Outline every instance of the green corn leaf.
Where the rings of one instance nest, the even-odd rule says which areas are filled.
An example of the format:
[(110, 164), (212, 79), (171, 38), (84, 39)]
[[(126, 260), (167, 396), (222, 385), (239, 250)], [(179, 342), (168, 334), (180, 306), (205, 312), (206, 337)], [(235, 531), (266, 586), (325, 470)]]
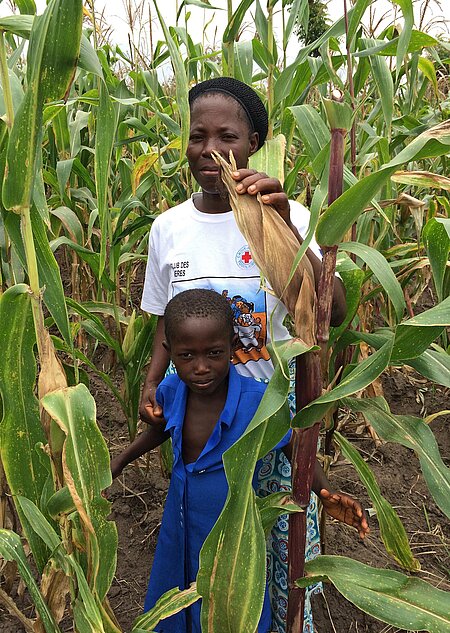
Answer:
[(286, 48), (291, 37), (296, 23), (300, 24), (306, 27), (309, 14), (309, 5), (307, 0), (293, 0), (293, 1), (289, 9), (289, 16), (283, 34), (283, 48)]
[(444, 227), (450, 239), (450, 218), (436, 218), (436, 221), (442, 224)]
[(256, 0), (241, 0), (241, 1), (237, 8), (234, 12), (222, 36), (222, 42), (227, 43), (232, 42), (237, 39), (238, 32), (241, 28), (242, 22), (244, 18), (247, 11), (254, 2)]
[[(31, 221), (35, 245), (40, 284), (44, 286), (43, 299), (45, 304), (52, 315), (67, 345), (72, 349), (72, 336), (70, 328), (59, 267), (48, 242), (46, 228), (39, 213), (31, 213)], [(26, 270), (26, 260), (20, 225), (20, 217), (15, 214), (2, 213), (6, 228), (22, 265)]]
[(16, 4), (21, 14), (35, 15), (36, 11), (36, 6), (34, 0), (16, 0)]
[[(392, 351), (389, 363), (391, 365), (398, 365), (404, 363), (410, 364), (411, 360), (421, 356), (427, 350), (430, 345), (444, 330), (444, 326), (440, 325), (415, 325), (412, 319), (402, 323), (396, 327), (394, 332), (390, 329), (385, 328), (380, 329), (373, 333), (354, 331), (346, 333), (347, 344), (356, 341), (364, 341), (375, 349), (379, 349), (388, 341), (393, 341)], [(450, 317), (444, 318), (442, 320), (450, 320)]]
[(433, 63), (429, 58), (421, 56), (418, 61), (418, 66), (422, 73), (430, 82), (433, 87), (436, 97), (438, 94), (438, 85), (436, 73), (436, 69)]
[[(97, 280), (100, 278), (99, 273), (100, 265), (99, 261), (100, 257), (99, 253), (93, 251), (83, 247), (63, 235), (50, 243), (51, 248), (54, 252), (61, 244), (66, 244), (72, 248), (80, 257), (84, 261), (88, 263)], [(101, 283), (104, 288), (109, 291), (115, 290), (115, 284), (106, 273), (105, 270), (101, 276)]]
[(300, 410), (294, 417), (291, 424), (292, 427), (306, 428), (311, 426), (321, 419), (325, 414), (338, 400), (361, 390), (371, 384), (388, 366), (392, 350), (393, 340), (388, 340), (381, 348), (361, 363), (346, 376), (339, 384), (330, 391), (321, 396)]
[(406, 531), (395, 510), (383, 496), (372, 471), (353, 445), (336, 430), (334, 437), (344, 455), (354, 466), (371, 499), (376, 510), (382, 539), (387, 551), (402, 567), (411, 571), (420, 571), (420, 562), (413, 556)]
[(424, 227), (422, 235), (433, 275), (434, 283), (439, 302), (442, 302), (444, 298), (443, 287), (444, 289), (444, 278), (448, 265), (450, 249), (450, 237), (447, 232), (444, 225), (436, 220), (435, 218), (431, 218)]
[(28, 39), (30, 35), (31, 30), (34, 18), (34, 16), (28, 15), (13, 15), (0, 18), (0, 28), (5, 31), (24, 38)]
[(18, 505), (38, 536), (42, 539), (54, 558), (58, 561), (62, 569), (66, 570), (68, 566), (64, 564), (64, 557), (58, 548), (61, 546), (62, 541), (52, 526), (39, 509), (30, 499), (18, 495), (17, 500)]
[[(394, 95), (394, 85), (391, 73), (386, 59), (381, 56), (374, 55), (369, 57), (372, 74), (378, 89), (378, 93), (380, 97), (386, 128), (389, 134), (393, 115)], [(364, 47), (369, 48), (375, 44), (375, 40), (362, 38), (361, 43)]]
[(291, 497), (284, 492), (279, 492), (277, 493), (273, 493), (265, 497), (256, 497), (256, 503), (261, 517), (262, 527), (267, 538), (275, 522), (280, 514), (291, 514), (304, 511), (294, 503)]
[(100, 80), (98, 113), (97, 118), (95, 152), (95, 178), (98, 209), (100, 222), (101, 238), (101, 243), (99, 263), (99, 276), (102, 275), (105, 267), (106, 259), (107, 247), (112, 237), (111, 219), (108, 204), (108, 185), (111, 159), (115, 136), (119, 109), (111, 100), (107, 87), (104, 81)]
[(435, 502), (448, 517), (450, 517), (450, 469), (446, 467), (440, 455), (436, 440), (429, 426), (424, 423), (423, 419), (411, 416), (402, 416), (392, 414), (386, 401), (382, 398), (370, 398), (358, 399), (344, 398), (341, 403), (354, 411), (361, 412), (382, 439), (400, 444), (415, 451), (419, 459), (423, 475)]
[(364, 244), (353, 242), (345, 242), (340, 245), (340, 248), (353, 254), (362, 259), (372, 271), (384, 289), (388, 298), (392, 302), (398, 320), (400, 321), (404, 313), (406, 306), (402, 288), (387, 261), (378, 251), (371, 247)]
[(96, 422), (95, 402), (84, 384), (55, 391), (42, 398), (42, 404), (51, 417), (55, 420), (67, 436), (65, 444), (63, 460), (65, 478), (81, 520), (88, 532), (87, 542), (89, 563), (89, 584), (99, 597), (100, 602), (104, 599), (112, 581), (116, 566), (117, 532), (115, 524), (107, 519), (111, 505), (100, 493), (112, 484), (108, 450)]
[(34, 92), (45, 101), (52, 101), (65, 98), (73, 80), (77, 61), (79, 56), (83, 14), (82, 13), (82, 0), (73, 0), (69, 3), (62, 0), (51, 0), (43, 14), (35, 17), (30, 35), (29, 51), (27, 57), (27, 77)]
[(82, 34), (80, 44), (80, 49), (79, 66), (85, 70), (103, 79), (103, 75), (102, 68), (95, 50), (87, 38), (84, 34)]
[(121, 362), (124, 362), (123, 352), (119, 342), (110, 334), (100, 319), (87, 308), (73, 300), (68, 298), (67, 303), (70, 309), (84, 318), (82, 325), (94, 338), (103, 343), (115, 351)]
[(73, 210), (68, 207), (62, 206), (50, 210), (51, 214), (60, 219), (62, 224), (72, 240), (82, 245), (84, 244), (84, 234), (83, 227), (78, 217)]
[[(203, 599), (201, 616), (202, 630), (209, 633), (224, 633), (233, 630), (245, 633), (254, 633), (262, 610), (265, 587), (265, 536), (252, 485), (252, 480), (257, 460), (269, 452), (282, 438), (289, 428), (289, 413), (286, 405), (289, 386), (288, 362), (290, 358), (311, 351), (302, 342), (294, 339), (274, 346), (273, 356), (279, 363), (257, 410), (244, 435), (229, 449), (224, 453), (223, 461), (230, 491), (220, 517), (204, 543), (200, 555), (200, 567), (197, 579), (197, 590)], [(241, 596), (238, 601), (230, 596)]]
[(450, 178), (442, 175), (424, 171), (403, 171), (399, 170), (390, 177), (392, 181), (401, 183), (420, 187), (435, 188), (450, 190)]
[(39, 590), (37, 583), (34, 579), (33, 574), (30, 568), (19, 536), (15, 533), (8, 530), (0, 529), (0, 555), (7, 561), (13, 561), (17, 563), (20, 575), (27, 587), (33, 602), (42, 620), (46, 633), (62, 633), (55, 622), (51, 613)]
[(153, 628), (163, 619), (173, 615), (195, 603), (200, 597), (196, 590), (195, 582), (190, 588), (182, 591), (176, 588), (167, 592), (160, 598), (152, 609), (135, 620), (131, 633), (151, 633)]
[(295, 583), (299, 586), (307, 586), (321, 580), (330, 580), (342, 595), (356, 606), (374, 617), (395, 627), (412, 631), (428, 631), (432, 633), (450, 633), (450, 593), (439, 589), (418, 578), (410, 577), (398, 572), (385, 569), (376, 569), (346, 557), (323, 555), (305, 565), (307, 577)]
[(404, 24), (399, 37), (397, 49), (396, 62), (396, 76), (398, 80), (400, 71), (402, 67), (404, 59), (408, 52), (410, 42), (414, 23), (414, 16), (412, 0), (393, 0), (401, 8), (404, 19)]
[[(88, 367), (100, 377), (114, 395), (124, 410), (126, 408), (125, 403), (120, 392), (116, 387), (108, 374), (99, 370), (91, 360), (79, 350), (75, 348), (73, 352), (74, 356)], [(51, 337), (56, 350), (70, 354), (71, 352), (70, 348), (65, 344), (63, 340), (55, 336)]]
[(364, 0), (361, 2), (356, 3), (355, 8), (349, 20), (347, 38), (347, 44), (350, 48), (354, 37), (358, 29), (360, 28), (362, 19), (365, 12), (370, 5), (373, 0)]
[(284, 135), (280, 134), (274, 138), (266, 140), (262, 148), (250, 157), (249, 163), (249, 167), (258, 171), (266, 173), (271, 177), (277, 178), (283, 185), (284, 181), (284, 165), (286, 145), (286, 139)]
[(2, 194), (4, 207), (18, 212), (22, 208), (30, 208), (36, 168), (37, 155), (42, 135), (42, 116), (44, 100), (57, 99), (63, 98), (73, 79), (80, 46), (82, 14), (82, 1), (64, 2), (64, 0), (51, 0), (42, 16), (35, 18), (31, 30), (27, 61), (28, 87), (21, 105), (18, 110), (10, 136), (7, 153), (5, 177)]
[(397, 364), (403, 362), (421, 355), (429, 346), (442, 332), (444, 328), (441, 326), (410, 326), (412, 319), (402, 323), (396, 328), (393, 349), (391, 357), (391, 364)]
[[(385, 56), (396, 56), (399, 39), (399, 36), (390, 40), (381, 42), (375, 46), (364, 50), (355, 52), (353, 55), (356, 57), (367, 57), (378, 54), (381, 54)], [(428, 34), (421, 31), (412, 30), (408, 49), (408, 53), (419, 51), (426, 47), (431, 47), (439, 43), (435, 38)]]
[(289, 108), (295, 119), (300, 137), (305, 147), (308, 157), (312, 161), (316, 158), (323, 148), (330, 142), (331, 136), (330, 131), (320, 115), (315, 108), (309, 105), (302, 105), (298, 106), (293, 106)]
[(349, 104), (345, 102), (341, 102), (330, 99), (323, 98), (322, 100), (330, 129), (340, 129), (349, 131), (352, 125), (353, 112)]
[(204, 2), (201, 0), (183, 0), (180, 5), (179, 8), (177, 16), (177, 20), (178, 20), (181, 13), (183, 7), (191, 5), (200, 7), (201, 8), (206, 9), (223, 10), (223, 8), (221, 7), (214, 6), (208, 2)]
[(76, 510), (76, 508), (68, 487), (66, 486), (58, 490), (48, 499), (47, 506), (47, 510), (50, 516), (55, 519), (68, 514)]
[(155, 0), (153, 0), (158, 17), (170, 55), (170, 59), (173, 67), (176, 87), (176, 100), (181, 121), (181, 142), (178, 161), (165, 174), (166, 178), (171, 177), (178, 172), (180, 166), (184, 159), (189, 139), (190, 115), (188, 99), (188, 80), (178, 44), (172, 36), (162, 17)]
[(105, 631), (102, 620), (102, 609), (101, 604), (97, 604), (98, 596), (94, 597), (86, 579), (85, 574), (81, 566), (75, 558), (73, 554), (66, 557), (68, 563), (73, 570), (76, 578), (79, 592), (79, 598), (75, 601), (74, 612), (74, 620), (78, 627), (80, 618), (78, 614), (80, 609), (80, 605), (82, 605), (83, 618), (83, 625), (87, 624), (90, 633), (121, 633), (116, 629)]
[(356, 267), (354, 269), (345, 271), (337, 269), (341, 277), (345, 287), (347, 311), (346, 316), (342, 324), (338, 327), (330, 329), (330, 345), (340, 337), (345, 331), (353, 319), (357, 311), (360, 301), (362, 284), (363, 284), (365, 277), (364, 272)]
[(417, 160), (428, 157), (438, 156), (448, 153), (450, 146), (450, 122), (446, 121), (425, 131), (417, 137), (388, 163), (384, 165), (377, 171), (362, 179), (348, 189), (335, 201), (329, 206), (320, 219), (316, 233), (317, 241), (322, 245), (331, 246), (340, 242), (345, 234), (391, 175), (396, 171), (398, 166), (411, 160)]
[(251, 86), (253, 73), (253, 49), (251, 41), (240, 41), (235, 43), (235, 70), (236, 78), (245, 83)]
[[(41, 426), (38, 404), (34, 394), (36, 379), (36, 366), (34, 354), (35, 336), (31, 308), (31, 299), (28, 286), (19, 283), (7, 290), (0, 298), (0, 350), (0, 388), (3, 416), (0, 426), (0, 453), (8, 484), (14, 499), (16, 495), (24, 495), (38, 505), (47, 479), (51, 473), (49, 459), (44, 453), (38, 454), (37, 444), (47, 442)], [(42, 571), (48, 559), (49, 551), (36, 536), (32, 527), (21, 510), (20, 506), (16, 506), (23, 529), (31, 548), (38, 569)]]
[(450, 389), (450, 355), (445, 352), (440, 352), (432, 350), (427, 350), (416, 358), (406, 360), (405, 363), (410, 366), (427, 379), (431, 380), (436, 383), (444, 386)]

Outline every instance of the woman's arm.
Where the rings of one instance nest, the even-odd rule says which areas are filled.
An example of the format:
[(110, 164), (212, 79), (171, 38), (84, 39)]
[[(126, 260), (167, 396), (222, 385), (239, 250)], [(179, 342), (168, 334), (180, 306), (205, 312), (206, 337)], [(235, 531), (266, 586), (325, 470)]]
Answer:
[(162, 409), (156, 401), (155, 397), (157, 387), (164, 377), (166, 371), (170, 360), (168, 353), (162, 344), (165, 337), (164, 330), (164, 317), (159, 315), (155, 331), (152, 356), (148, 371), (144, 382), (139, 409), (140, 418), (145, 422), (152, 425), (160, 425), (163, 421), (163, 416)]

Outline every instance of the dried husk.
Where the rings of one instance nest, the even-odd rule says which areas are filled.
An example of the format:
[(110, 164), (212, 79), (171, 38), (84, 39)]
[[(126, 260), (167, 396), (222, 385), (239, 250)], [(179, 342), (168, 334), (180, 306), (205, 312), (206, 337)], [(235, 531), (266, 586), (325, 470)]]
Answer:
[(315, 344), (315, 290), (313, 269), (307, 257), (303, 257), (296, 268), (292, 280), (288, 283), (293, 263), (300, 247), (298, 240), (281, 217), (272, 206), (263, 203), (260, 195), (236, 194), (236, 183), (231, 174), (237, 169), (233, 155), (230, 151), (230, 163), (224, 160), (217, 152), (213, 152), (213, 158), (221, 168), (221, 178), (228, 192), (231, 206), (238, 226), (248, 243), (254, 260), (259, 269), (268, 282), (275, 296), (280, 299), (294, 320), (295, 334), (307, 344)]
[[(38, 332), (39, 339), (40, 359), (41, 366), (38, 381), (38, 394), (40, 402), (44, 396), (53, 391), (67, 387), (67, 381), (65, 373), (61, 363), (56, 354), (53, 343), (48, 332), (43, 325)], [(44, 408), (40, 404), (40, 411), (41, 423), (47, 438), (50, 450), (50, 455), (56, 470), (60, 485), (63, 485), (62, 453), (65, 436), (58, 426), (51, 418)]]

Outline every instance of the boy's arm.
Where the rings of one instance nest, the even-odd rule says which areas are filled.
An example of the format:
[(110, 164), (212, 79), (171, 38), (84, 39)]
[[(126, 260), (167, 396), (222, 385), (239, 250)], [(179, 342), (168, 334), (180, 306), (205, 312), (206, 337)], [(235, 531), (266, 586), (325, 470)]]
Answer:
[(120, 475), (125, 467), (130, 463), (143, 455), (147, 452), (159, 446), (170, 437), (170, 433), (164, 430), (164, 425), (158, 426), (150, 426), (143, 431), (123, 452), (111, 460), (111, 470), (113, 479)]
[(158, 425), (164, 422), (162, 410), (161, 406), (156, 401), (156, 389), (164, 377), (167, 368), (169, 363), (169, 356), (162, 344), (164, 337), (164, 317), (159, 315), (156, 327), (153, 344), (152, 356), (148, 371), (144, 382), (139, 409), (140, 418), (148, 424), (153, 425)]

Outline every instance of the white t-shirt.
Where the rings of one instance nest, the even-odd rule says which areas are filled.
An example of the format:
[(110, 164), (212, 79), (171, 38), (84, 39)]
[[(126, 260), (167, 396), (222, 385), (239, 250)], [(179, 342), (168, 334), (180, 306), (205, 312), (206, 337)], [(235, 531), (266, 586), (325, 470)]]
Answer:
[[(178, 293), (193, 288), (212, 289), (226, 297), (233, 311), (238, 344), (234, 354), (236, 368), (240, 374), (260, 378), (270, 378), (274, 369), (265, 346), (270, 340), (270, 318), (272, 314), (273, 340), (282, 340), (290, 337), (283, 323), (286, 313), (284, 305), (260, 287), (260, 273), (253, 261), (248, 244), (236, 225), (233, 212), (210, 214), (198, 211), (190, 199), (158, 216), (152, 225), (149, 243), (149, 252), (141, 308), (147, 312), (162, 316), (169, 300)], [(290, 200), (291, 220), (303, 238), (306, 234), (310, 218), (309, 211), (299, 203)], [(320, 250), (314, 238), (310, 245), (311, 250), (321, 258)]]

